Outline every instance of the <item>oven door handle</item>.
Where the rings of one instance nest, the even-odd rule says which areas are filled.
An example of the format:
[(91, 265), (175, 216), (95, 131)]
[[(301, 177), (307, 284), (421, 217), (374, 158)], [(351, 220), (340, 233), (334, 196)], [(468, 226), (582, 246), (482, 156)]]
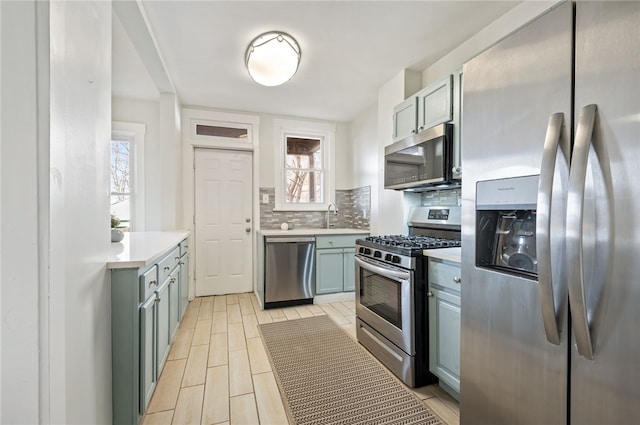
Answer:
[(403, 281), (410, 280), (410, 272), (405, 272), (387, 269), (370, 263), (359, 258), (355, 257), (356, 263), (365, 269), (378, 274), (389, 278), (395, 280), (401, 280)]

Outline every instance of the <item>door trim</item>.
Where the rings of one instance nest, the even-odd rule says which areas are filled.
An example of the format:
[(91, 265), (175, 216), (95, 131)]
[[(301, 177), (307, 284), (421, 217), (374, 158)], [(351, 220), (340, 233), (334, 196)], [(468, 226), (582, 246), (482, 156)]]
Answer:
[[(260, 230), (259, 191), (259, 133), (260, 117), (256, 115), (204, 110), (188, 108), (182, 108), (182, 157), (183, 179), (182, 185), (183, 193), (183, 228), (188, 229), (195, 236), (195, 148), (205, 148), (252, 152), (252, 181), (252, 211), (253, 235)], [(225, 140), (218, 137), (213, 137), (209, 140), (192, 132), (194, 121), (206, 121), (206, 125), (216, 121), (224, 125), (234, 123), (249, 127), (248, 138), (240, 142), (236, 139)], [(195, 281), (196, 255), (194, 251), (190, 260), (189, 281), (189, 300), (193, 300), (195, 292)], [(252, 269), (252, 287), (255, 294), (256, 291), (258, 258), (257, 253), (257, 244), (254, 236), (252, 247), (253, 264)]]

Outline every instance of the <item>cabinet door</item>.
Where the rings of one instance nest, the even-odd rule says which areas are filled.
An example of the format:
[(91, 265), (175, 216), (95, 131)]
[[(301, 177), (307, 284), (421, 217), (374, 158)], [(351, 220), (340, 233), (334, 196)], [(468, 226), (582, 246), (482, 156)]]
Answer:
[(179, 267), (176, 267), (169, 277), (169, 337), (171, 342), (175, 335), (180, 318), (179, 315), (179, 274), (180, 270)]
[(450, 121), (453, 119), (452, 100), (453, 75), (448, 76), (428, 86), (417, 93), (418, 132), (429, 128), (435, 125)]
[(160, 376), (162, 370), (165, 362), (168, 355), (170, 343), (169, 334), (170, 325), (169, 298), (169, 279), (166, 279), (157, 292), (158, 301), (157, 304), (157, 313), (156, 317), (157, 321), (156, 329), (157, 339), (156, 351), (157, 355), (157, 362), (156, 375)]
[(417, 98), (413, 96), (403, 102), (395, 106), (393, 112), (393, 138), (395, 142), (416, 133), (417, 125)]
[(183, 316), (185, 312), (188, 302), (189, 276), (189, 254), (187, 253), (181, 257), (180, 265), (179, 288), (179, 311), (180, 321)]
[(344, 249), (343, 263), (344, 271), (344, 277), (343, 275), (344, 283), (344, 291), (355, 291), (355, 248), (353, 249)]
[(157, 377), (155, 365), (156, 361), (155, 345), (156, 335), (155, 328), (156, 298), (154, 293), (140, 308), (140, 404), (139, 408), (142, 415), (145, 412), (154, 390)]
[(323, 294), (339, 292), (343, 291), (343, 249), (318, 249), (316, 252), (316, 294)]
[(452, 294), (430, 286), (430, 292), (434, 295), (429, 298), (429, 369), (446, 384), (459, 394), (460, 388), (460, 296)]

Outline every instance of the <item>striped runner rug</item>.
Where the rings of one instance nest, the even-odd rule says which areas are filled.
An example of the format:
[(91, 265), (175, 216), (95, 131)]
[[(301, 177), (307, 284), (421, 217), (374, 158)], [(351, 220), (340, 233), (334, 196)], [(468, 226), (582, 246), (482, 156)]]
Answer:
[(259, 325), (284, 403), (291, 423), (299, 425), (412, 424), (441, 425), (441, 421), (416, 397), (412, 394), (362, 347), (356, 342), (328, 316), (324, 315)]

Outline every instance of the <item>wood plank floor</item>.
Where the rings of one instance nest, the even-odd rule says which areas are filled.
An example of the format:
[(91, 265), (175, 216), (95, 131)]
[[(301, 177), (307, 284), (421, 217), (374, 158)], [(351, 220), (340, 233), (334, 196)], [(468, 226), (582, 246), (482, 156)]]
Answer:
[[(143, 421), (143, 425), (172, 424), (186, 425), (190, 424), (287, 425), (288, 421), (278, 389), (257, 325), (263, 323), (288, 320), (317, 315), (328, 315), (355, 339), (355, 307), (353, 301), (265, 310), (260, 310), (259, 304), (253, 293), (197, 298), (190, 303), (178, 331), (165, 366)], [(448, 425), (459, 425), (459, 410), (457, 402), (435, 384), (413, 390), (424, 403)]]

